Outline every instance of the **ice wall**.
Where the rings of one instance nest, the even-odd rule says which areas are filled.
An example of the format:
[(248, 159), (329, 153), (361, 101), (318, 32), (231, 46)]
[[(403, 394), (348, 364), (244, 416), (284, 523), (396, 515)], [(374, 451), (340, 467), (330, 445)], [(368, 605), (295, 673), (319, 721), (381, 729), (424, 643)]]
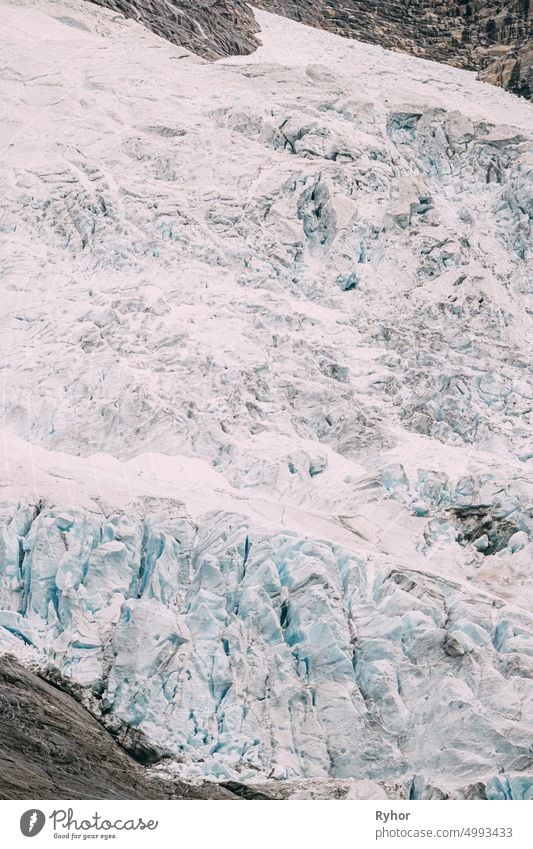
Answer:
[(140, 731), (177, 762), (186, 776), (306, 778), (386, 778), (414, 774), (474, 778), (500, 770), (526, 770), (531, 760), (531, 689), (532, 615), (460, 584), (404, 566), (396, 569), (374, 557), (358, 556), (326, 541), (304, 539), (290, 532), (265, 533), (237, 514), (215, 513), (194, 524), (179, 505), (150, 499), (144, 505), (104, 516), (40, 503), (3, 504), (0, 586), (0, 646), (11, 651), (24, 642), (37, 660), (91, 691), (98, 709)]

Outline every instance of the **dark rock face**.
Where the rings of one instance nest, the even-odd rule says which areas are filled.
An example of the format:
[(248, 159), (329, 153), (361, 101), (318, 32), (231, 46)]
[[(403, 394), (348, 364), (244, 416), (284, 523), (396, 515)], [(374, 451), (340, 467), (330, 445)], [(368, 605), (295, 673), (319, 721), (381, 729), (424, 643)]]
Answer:
[(529, 39), (522, 46), (510, 51), (504, 50), (502, 54), (482, 70), (479, 74), (479, 78), (485, 81), (505, 88), (528, 99), (532, 99), (533, 95), (533, 40)]
[[(421, 57), (480, 72), (480, 78), (530, 99), (533, 89), (533, 47), (532, 30), (533, 8), (529, 0), (403, 0), (396, 3), (377, 0), (253, 0), (253, 5), (329, 31)], [(94, 0), (92, 1), (140, 21), (159, 35), (209, 59), (252, 52), (258, 46), (258, 28), (249, 6), (241, 0)]]
[(144, 769), (121, 748), (107, 731), (72, 697), (21, 666), (13, 658), (0, 657), (0, 799), (229, 799), (238, 797), (217, 785), (191, 786), (179, 781), (164, 781), (148, 777)]
[(254, 36), (259, 29), (251, 10), (244, 0), (180, 0), (92, 0), (98, 5), (106, 7), (121, 13), (142, 23), (158, 35), (208, 59), (215, 59), (230, 55), (239, 55), (251, 53), (260, 44)]

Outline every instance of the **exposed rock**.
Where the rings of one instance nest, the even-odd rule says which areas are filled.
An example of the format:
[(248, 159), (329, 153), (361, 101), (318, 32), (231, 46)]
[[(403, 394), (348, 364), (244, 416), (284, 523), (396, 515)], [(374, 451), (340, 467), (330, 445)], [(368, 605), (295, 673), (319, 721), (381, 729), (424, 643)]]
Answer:
[(512, 50), (503, 49), (500, 55), (480, 71), (479, 78), (487, 82), (498, 85), (531, 100), (533, 93), (533, 41), (529, 40), (522, 45)]
[(97, 4), (117, 11), (142, 23), (158, 35), (208, 59), (216, 59), (222, 56), (247, 54), (254, 50), (258, 45), (255, 35), (259, 30), (250, 7), (242, 0), (153, 0), (91, 0)]
[(123, 751), (106, 730), (71, 696), (19, 665), (14, 659), (3, 655), (0, 666), (0, 799), (229, 799), (238, 797), (217, 785), (188, 785), (184, 782), (164, 780), (148, 777), (144, 769)]

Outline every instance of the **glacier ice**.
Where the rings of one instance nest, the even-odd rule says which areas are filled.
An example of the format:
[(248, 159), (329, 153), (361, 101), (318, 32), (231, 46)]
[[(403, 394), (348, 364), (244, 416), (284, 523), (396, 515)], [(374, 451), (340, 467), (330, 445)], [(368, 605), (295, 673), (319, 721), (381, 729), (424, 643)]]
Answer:
[(2, 0), (5, 31), (0, 88), (11, 108), (0, 130), (3, 176), (1, 361), (0, 647), (71, 683), (105, 724), (141, 732), (184, 777), (250, 781), (277, 778), (286, 793), (360, 791), (351, 782), (416, 798), (527, 798), (531, 797), (533, 644), (530, 323), (532, 179), (530, 106), (460, 70), (383, 51), (257, 12), (263, 46), (251, 56), (209, 64), (98, 7), (59, 0)]
[(15, 638), (22, 639), (42, 665), (59, 670), (65, 679), (89, 689), (99, 711), (153, 739), (184, 776), (234, 779), (239, 777), (382, 779), (418, 774), (477, 779), (497, 768), (514, 773), (526, 769), (531, 760), (531, 655), (533, 648), (532, 616), (520, 607), (419, 568), (397, 567), (371, 554), (355, 554), (327, 540), (307, 539), (289, 531), (266, 532), (243, 516), (217, 511), (192, 521), (179, 503), (153, 499), (105, 515), (29, 501), (2, 505), (3, 563), (1, 590), (0, 639), (9, 651)]

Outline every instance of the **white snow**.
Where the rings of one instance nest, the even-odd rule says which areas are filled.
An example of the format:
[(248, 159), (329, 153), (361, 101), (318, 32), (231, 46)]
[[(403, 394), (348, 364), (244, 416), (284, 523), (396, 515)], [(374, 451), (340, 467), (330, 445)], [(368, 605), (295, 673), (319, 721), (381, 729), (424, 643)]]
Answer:
[(423, 774), (428, 781), (466, 782), (530, 768), (532, 723), (531, 440), (531, 320), (532, 112), (530, 104), (475, 80), (470, 73), (367, 46), (257, 11), (263, 45), (254, 55), (209, 64), (157, 38), (138, 25), (87, 3), (21, 0), (1, 4), (0, 204), (2, 312), (0, 316), (1, 413), (0, 644), (53, 666), (100, 695), (113, 715), (145, 733), (177, 758), (176, 769), (188, 776), (379, 780)]

